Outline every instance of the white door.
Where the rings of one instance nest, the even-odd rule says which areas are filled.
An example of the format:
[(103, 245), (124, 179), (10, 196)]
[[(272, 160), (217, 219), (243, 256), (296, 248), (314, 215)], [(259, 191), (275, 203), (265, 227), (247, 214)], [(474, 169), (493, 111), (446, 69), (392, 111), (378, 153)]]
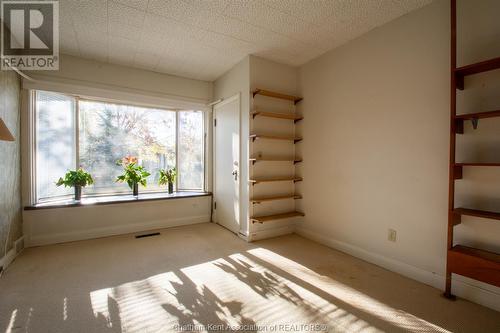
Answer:
[(214, 123), (214, 200), (215, 200), (213, 217), (215, 222), (236, 233), (240, 231), (239, 214), (240, 180), (240, 99), (239, 94), (217, 104), (213, 107)]

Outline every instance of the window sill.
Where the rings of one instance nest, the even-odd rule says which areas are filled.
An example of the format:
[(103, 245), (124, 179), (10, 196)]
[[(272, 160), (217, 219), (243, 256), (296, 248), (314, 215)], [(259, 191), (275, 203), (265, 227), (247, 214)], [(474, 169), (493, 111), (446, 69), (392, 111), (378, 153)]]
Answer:
[(184, 191), (182, 192), (174, 192), (173, 194), (163, 193), (147, 193), (141, 194), (140, 192), (138, 198), (131, 195), (119, 195), (83, 198), (80, 202), (73, 200), (63, 200), (44, 203), (24, 207), (24, 210), (28, 210), (51, 209), (60, 208), (83, 207), (97, 205), (103, 205), (116, 204), (166, 200), (211, 196), (211, 192), (194, 192)]

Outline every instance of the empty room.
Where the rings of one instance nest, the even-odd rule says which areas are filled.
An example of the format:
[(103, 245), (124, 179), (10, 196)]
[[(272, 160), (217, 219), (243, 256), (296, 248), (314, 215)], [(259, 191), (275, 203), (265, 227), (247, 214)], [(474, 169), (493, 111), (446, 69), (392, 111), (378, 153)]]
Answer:
[(500, 24), (497, 0), (1, 0), (0, 128), (0, 333), (116, 332), (500, 332)]

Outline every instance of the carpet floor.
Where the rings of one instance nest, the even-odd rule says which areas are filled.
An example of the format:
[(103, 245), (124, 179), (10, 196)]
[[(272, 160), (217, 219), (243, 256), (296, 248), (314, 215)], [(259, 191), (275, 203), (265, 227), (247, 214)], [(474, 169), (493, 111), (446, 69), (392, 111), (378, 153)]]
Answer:
[(26, 249), (7, 270), (0, 280), (0, 332), (168, 332), (183, 331), (314, 332), (500, 332), (500, 313), (461, 299), (452, 302), (441, 297), (441, 291), (295, 235), (285, 236), (248, 244), (218, 225), (208, 223), (162, 230), (159, 236), (135, 239), (134, 235), (128, 235)]

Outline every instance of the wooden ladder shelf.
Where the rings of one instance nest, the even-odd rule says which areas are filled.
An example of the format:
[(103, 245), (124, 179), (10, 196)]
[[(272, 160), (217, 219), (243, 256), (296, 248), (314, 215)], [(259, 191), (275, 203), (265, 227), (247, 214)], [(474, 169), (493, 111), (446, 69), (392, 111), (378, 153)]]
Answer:
[(493, 163), (471, 162), (459, 163), (455, 162), (456, 154), (456, 134), (464, 134), (464, 120), (471, 120), (475, 129), (479, 119), (485, 118), (500, 117), (500, 110), (458, 115), (456, 114), (457, 106), (457, 90), (463, 90), (465, 86), (464, 77), (500, 68), (500, 57), (461, 67), (456, 68), (457, 50), (457, 25), (456, 0), (451, 0), (451, 66), (450, 70), (451, 80), (450, 119), (450, 145), (448, 221), (447, 259), (446, 276), (446, 289), (444, 295), (450, 299), (454, 299), (452, 292), (452, 274), (458, 274), (500, 287), (500, 254), (461, 245), (456, 245), (454, 241), (454, 227), (461, 223), (462, 216), (469, 216), (483, 219), (500, 220), (500, 213), (468, 208), (455, 208), (455, 182), (463, 177), (463, 167), (499, 167), (500, 163)]

